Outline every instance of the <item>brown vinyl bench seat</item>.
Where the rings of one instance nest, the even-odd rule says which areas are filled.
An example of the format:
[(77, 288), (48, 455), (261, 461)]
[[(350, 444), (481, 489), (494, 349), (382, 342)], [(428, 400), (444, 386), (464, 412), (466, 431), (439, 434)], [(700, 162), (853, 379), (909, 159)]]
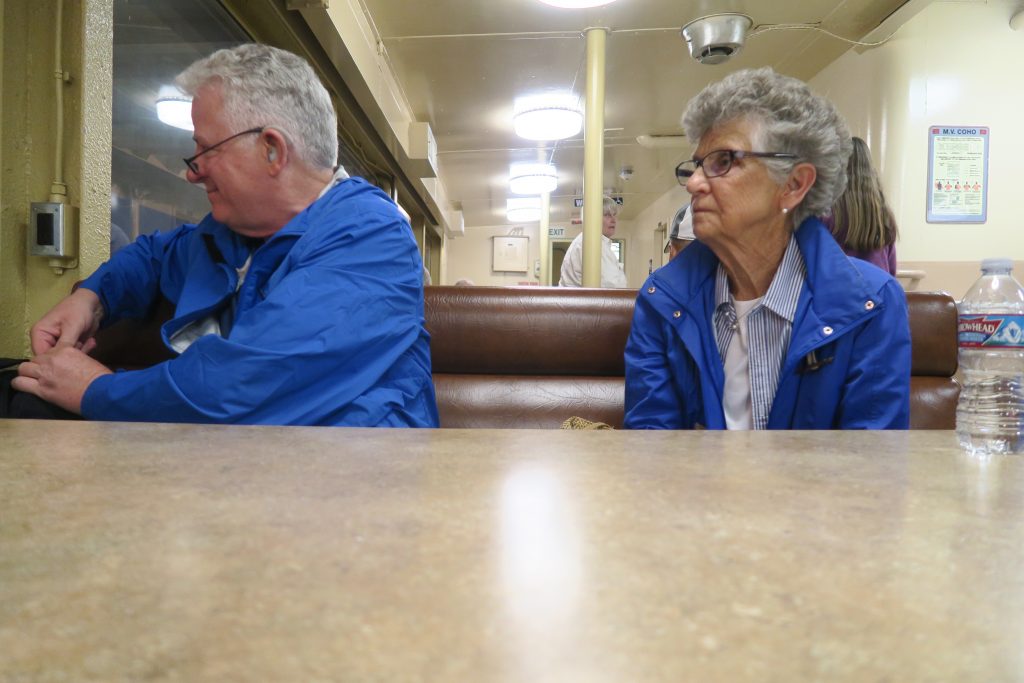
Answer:
[[(477, 428), (557, 428), (568, 418), (576, 416), (621, 428), (624, 416), (624, 349), (630, 328), (636, 291), (629, 290), (523, 287), (464, 287), (434, 286), (425, 288), (425, 321), (431, 336), (432, 369), (442, 427)], [(956, 306), (949, 294), (934, 292), (907, 292), (912, 342), (911, 395), (911, 429), (953, 429), (959, 386), (953, 377), (957, 369)], [(166, 302), (154, 308), (151, 322), (123, 321), (101, 332), (95, 356), (112, 367), (142, 367), (170, 357), (159, 338), (158, 323), (168, 318), (171, 312)]]

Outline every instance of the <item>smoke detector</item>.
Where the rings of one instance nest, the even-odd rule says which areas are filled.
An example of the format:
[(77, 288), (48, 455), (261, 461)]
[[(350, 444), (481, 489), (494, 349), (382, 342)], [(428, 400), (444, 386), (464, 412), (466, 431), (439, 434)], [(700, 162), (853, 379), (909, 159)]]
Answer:
[(746, 15), (731, 13), (724, 13), (705, 16), (697, 19), (682, 27), (681, 34), (686, 41), (691, 55), (694, 59), (703, 64), (722, 64), (742, 49), (747, 32), (753, 25), (752, 19)]

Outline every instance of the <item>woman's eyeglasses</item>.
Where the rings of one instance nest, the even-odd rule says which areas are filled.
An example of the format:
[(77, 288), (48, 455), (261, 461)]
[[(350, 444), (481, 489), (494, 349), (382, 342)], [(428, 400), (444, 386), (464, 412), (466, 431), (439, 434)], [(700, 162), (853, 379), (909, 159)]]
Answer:
[(789, 153), (767, 152), (759, 152), (723, 149), (712, 151), (702, 157), (684, 161), (676, 167), (675, 173), (680, 184), (685, 185), (688, 179), (695, 173), (698, 168), (702, 169), (706, 178), (713, 178), (723, 176), (730, 171), (735, 161), (748, 157), (797, 159), (797, 155)]

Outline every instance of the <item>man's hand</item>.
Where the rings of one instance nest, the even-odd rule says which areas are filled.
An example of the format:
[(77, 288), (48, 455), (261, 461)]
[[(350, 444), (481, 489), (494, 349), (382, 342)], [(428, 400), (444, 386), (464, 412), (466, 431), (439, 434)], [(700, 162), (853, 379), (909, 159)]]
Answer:
[(112, 374), (110, 369), (88, 356), (84, 351), (65, 345), (59, 345), (51, 350), (41, 354), (19, 366), (19, 376), (11, 380), (11, 386), (17, 390), (27, 392), (76, 414), (81, 414), (81, 403), (85, 392), (94, 379), (103, 375)]
[(95, 346), (94, 336), (105, 313), (98, 296), (89, 289), (80, 288), (61, 301), (40, 319), (31, 329), (30, 336), (32, 352), (37, 356), (45, 353), (59, 346), (73, 347), (87, 353)]

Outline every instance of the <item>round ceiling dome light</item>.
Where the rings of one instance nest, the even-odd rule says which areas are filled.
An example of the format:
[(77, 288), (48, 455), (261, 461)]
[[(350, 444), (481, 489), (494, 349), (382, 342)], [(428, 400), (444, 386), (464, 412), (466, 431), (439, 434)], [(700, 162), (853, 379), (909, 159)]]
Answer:
[(571, 93), (552, 93), (548, 94), (519, 97), (515, 99), (513, 121), (516, 134), (523, 138), (533, 140), (559, 140), (577, 135), (582, 130), (583, 116), (578, 96)]
[(554, 7), (570, 9), (581, 9), (601, 6), (609, 4), (616, 0), (539, 0), (543, 3)]
[(540, 197), (523, 197), (519, 198), (511, 198), (507, 199), (506, 217), (511, 222), (532, 222), (539, 221), (541, 216), (541, 201)]
[(509, 187), (512, 194), (525, 195), (536, 195), (552, 192), (557, 186), (557, 171), (554, 165), (541, 163), (515, 163), (510, 166)]
[(193, 132), (193, 125), (191, 115), (191, 98), (186, 95), (172, 85), (161, 85), (156, 102), (156, 110), (158, 119), (162, 122), (173, 127)]

